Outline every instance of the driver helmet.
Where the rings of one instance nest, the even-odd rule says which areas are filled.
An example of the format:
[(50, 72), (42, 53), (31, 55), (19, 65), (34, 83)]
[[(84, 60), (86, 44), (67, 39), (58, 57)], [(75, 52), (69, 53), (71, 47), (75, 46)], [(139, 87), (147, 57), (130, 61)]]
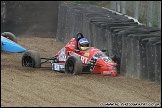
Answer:
[(79, 45), (77, 46), (81, 49), (79, 50), (83, 50), (83, 51), (88, 49), (89, 47), (89, 43), (87, 39), (85, 38), (81, 38), (78, 43)]

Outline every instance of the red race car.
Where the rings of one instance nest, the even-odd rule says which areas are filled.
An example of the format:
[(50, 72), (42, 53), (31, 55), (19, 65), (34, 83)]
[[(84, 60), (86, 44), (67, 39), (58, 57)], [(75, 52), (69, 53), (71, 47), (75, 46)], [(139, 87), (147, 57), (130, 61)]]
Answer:
[[(89, 42), (87, 46), (81, 48), (85, 50), (79, 50), (76, 48), (79, 42), (84, 42), (88, 41), (84, 38), (82, 38), (78, 41), (77, 42), (76, 38), (72, 38), (66, 45), (66, 46), (61, 49), (61, 50), (57, 52), (55, 56), (51, 58), (40, 58), (40, 56), (38, 52), (32, 50), (28, 50), (23, 54), (22, 61), (22, 66), (28, 67), (39, 68), (40, 68), (42, 63), (51, 62), (51, 64), (52, 70), (57, 71), (58, 71), (75, 75), (85, 73), (99, 73), (104, 76), (110, 75), (113, 76), (117, 76), (117, 63), (115, 62), (102, 51), (94, 47), (89, 47)], [(40, 61), (44, 59), (46, 61), (42, 62)]]

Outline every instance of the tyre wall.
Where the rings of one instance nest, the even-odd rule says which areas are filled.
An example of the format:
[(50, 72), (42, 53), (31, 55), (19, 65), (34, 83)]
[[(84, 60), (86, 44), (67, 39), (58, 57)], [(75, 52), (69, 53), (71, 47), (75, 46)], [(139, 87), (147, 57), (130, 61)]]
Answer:
[(139, 24), (132, 19), (129, 19), (128, 17), (114, 13), (113, 12), (96, 6), (90, 5), (60, 5), (58, 11), (58, 18), (56, 38), (59, 41), (66, 43), (79, 32), (82, 32), (84, 36), (90, 41), (90, 45), (98, 48), (107, 50), (107, 54), (110, 56), (115, 56), (118, 64), (118, 74), (124, 75), (128, 77), (151, 81), (155, 81), (156, 82), (161, 83), (161, 30), (157, 28), (149, 27), (144, 26)]
[(31, 36), (46, 37), (52, 37), (56, 36), (57, 25), (58, 11), (59, 2), (55, 1), (5, 1), (1, 2), (1, 13), (2, 11), (1, 18), (1, 28), (2, 26), (1, 32), (8, 31), (12, 32), (13, 33), (17, 36), (26, 35), (27, 37)]

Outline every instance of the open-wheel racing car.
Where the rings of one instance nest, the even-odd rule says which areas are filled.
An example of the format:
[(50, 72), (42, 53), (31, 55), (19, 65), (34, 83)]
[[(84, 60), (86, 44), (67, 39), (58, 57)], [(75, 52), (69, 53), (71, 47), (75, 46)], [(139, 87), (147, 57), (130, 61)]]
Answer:
[[(102, 51), (97, 48), (93, 47), (88, 47), (88, 49), (83, 51), (76, 52), (75, 46), (77, 41), (76, 40), (75, 38), (72, 38), (66, 45), (51, 58), (47, 58), (41, 58), (39, 53), (36, 51), (32, 50), (28, 50), (23, 54), (22, 59), (22, 66), (27, 67), (40, 68), (43, 63), (49, 62), (51, 63), (51, 66), (52, 70), (62, 72), (71, 74), (75, 75), (85, 73), (99, 73), (104, 76), (110, 75), (113, 76), (117, 76), (117, 67), (116, 69), (117, 63), (115, 62), (108, 56)], [(45, 60), (42, 62), (43, 59)]]
[(25, 48), (18, 44), (16, 36), (14, 34), (10, 32), (4, 32), (2, 33), (1, 34), (1, 51), (5, 51), (15, 53), (21, 53), (26, 51), (26, 49)]

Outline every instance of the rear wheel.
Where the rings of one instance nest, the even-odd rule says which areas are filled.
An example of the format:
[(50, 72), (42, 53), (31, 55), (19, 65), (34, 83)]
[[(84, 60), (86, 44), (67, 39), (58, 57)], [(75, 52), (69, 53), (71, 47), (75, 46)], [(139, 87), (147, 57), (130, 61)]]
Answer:
[(3, 32), (1, 35), (9, 39), (10, 40), (15, 42), (16, 44), (17, 42), (17, 41), (16, 37), (13, 33), (9, 32)]
[(69, 73), (75, 75), (81, 74), (82, 73), (83, 65), (82, 67), (82, 62), (80, 58), (75, 56), (71, 56), (67, 58), (69, 59), (66, 60), (65, 67), (65, 73)]
[(40, 68), (41, 66), (41, 60), (40, 56), (38, 52), (33, 50), (29, 50), (27, 51), (23, 54), (22, 61), (22, 66), (36, 68)]

